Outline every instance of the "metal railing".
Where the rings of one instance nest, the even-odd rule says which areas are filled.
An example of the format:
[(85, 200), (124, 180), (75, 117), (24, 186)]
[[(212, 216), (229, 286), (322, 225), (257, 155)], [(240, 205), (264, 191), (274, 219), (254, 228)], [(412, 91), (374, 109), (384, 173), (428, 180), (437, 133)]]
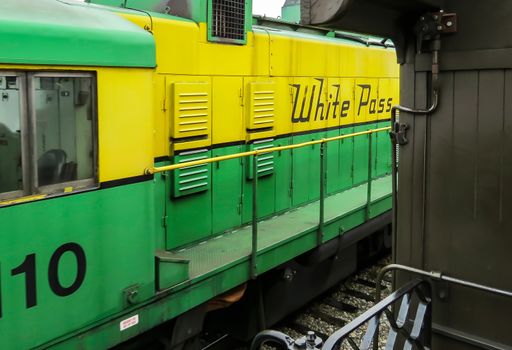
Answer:
[[(318, 350), (336, 350), (340, 349), (366, 350), (382, 348), (389, 349), (401, 348), (406, 349), (430, 349), (432, 319), (431, 288), (428, 282), (417, 279), (408, 283), (381, 301), (348, 324), (327, 338), (325, 343), (311, 331), (306, 336), (296, 340), (283, 333), (269, 330), (261, 332), (255, 337), (251, 346), (250, 350), (259, 350), (262, 345), (277, 345), (280, 349), (295, 350), (303, 349)], [(389, 327), (383, 327), (382, 323), (386, 317)]]
[(366, 210), (366, 218), (370, 218), (370, 212), (373, 172), (372, 173), (373, 144), (373, 135), (380, 132), (388, 132), (392, 127), (384, 127), (375, 129), (311, 141), (290, 145), (276, 147), (272, 147), (250, 151), (198, 160), (145, 169), (144, 173), (148, 175), (181, 169), (189, 167), (219, 162), (253, 156), (252, 163), (252, 172), (253, 176), (252, 187), (253, 196), (252, 201), (252, 238), (251, 261), (251, 278), (257, 277), (257, 266), (256, 261), (258, 246), (258, 165), (258, 156), (270, 153), (301, 148), (309, 146), (320, 145), (320, 176), (319, 221), (317, 233), (317, 245), (323, 244), (324, 235), (325, 213), (325, 201), (326, 195), (325, 190), (326, 168), (326, 157), (327, 143), (347, 139), (354, 138), (359, 136), (368, 135), (368, 164), (367, 187)]
[[(325, 341), (311, 332), (299, 339), (294, 339), (282, 332), (271, 330), (266, 330), (257, 334), (252, 343), (251, 350), (259, 350), (262, 345), (275, 345), (280, 349), (295, 350), (305, 349), (312, 350), (328, 350), (349, 349), (353, 350), (404, 349), (410, 349), (427, 350), (431, 349), (432, 333), (444, 329), (438, 325), (434, 326), (432, 322), (432, 298), (433, 282), (437, 281), (472, 289), (502, 297), (512, 298), (512, 291), (505, 290), (468, 281), (448, 276), (440, 272), (420, 270), (409, 266), (395, 264), (391, 264), (381, 269), (375, 281), (376, 287), (376, 304), (371, 308), (355, 319), (330, 335)], [(408, 282), (381, 301), (381, 290), (383, 278), (387, 273), (399, 271), (420, 276)], [(477, 346), (481, 345), (476, 339), (465, 338), (466, 343)], [(446, 333), (449, 337), (454, 334)]]
[[(411, 281), (392, 293), (346, 326), (332, 334), (326, 341), (321, 350), (331, 350), (338, 349), (345, 341), (353, 350), (366, 349), (380, 349), (379, 339), (384, 343), (386, 349), (394, 349), (400, 342), (404, 349), (430, 349), (432, 319), (431, 288), (429, 283), (419, 279)], [(359, 333), (366, 325), (366, 330), (358, 345), (350, 336)], [(389, 324), (389, 328), (380, 327), (384, 319), (384, 314)], [(384, 332), (379, 332), (380, 328)]]

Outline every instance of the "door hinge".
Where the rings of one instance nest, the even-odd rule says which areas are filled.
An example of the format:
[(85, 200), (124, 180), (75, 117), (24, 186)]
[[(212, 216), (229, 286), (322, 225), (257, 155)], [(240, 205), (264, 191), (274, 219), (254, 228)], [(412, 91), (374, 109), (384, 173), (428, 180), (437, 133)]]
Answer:
[(168, 216), (163, 216), (162, 219), (162, 226), (165, 228), (167, 228), (167, 224)]

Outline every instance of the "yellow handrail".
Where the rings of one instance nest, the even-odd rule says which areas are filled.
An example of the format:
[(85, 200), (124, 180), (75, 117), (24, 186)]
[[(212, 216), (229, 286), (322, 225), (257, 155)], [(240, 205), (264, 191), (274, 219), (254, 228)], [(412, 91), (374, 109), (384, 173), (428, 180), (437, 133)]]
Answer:
[(386, 131), (391, 129), (391, 127), (385, 127), (383, 128), (373, 129), (365, 131), (344, 135), (337, 136), (329, 138), (323, 138), (319, 140), (312, 141), (291, 145), (268, 148), (229, 155), (216, 157), (181, 163), (160, 167), (154, 167), (145, 169), (145, 174), (150, 175), (167, 171), (171, 171), (188, 167), (223, 161), (240, 158), (251, 156), (257, 156), (263, 154), (279, 151), (294, 149), (314, 145), (345, 139), (352, 138), (358, 136), (371, 134)]

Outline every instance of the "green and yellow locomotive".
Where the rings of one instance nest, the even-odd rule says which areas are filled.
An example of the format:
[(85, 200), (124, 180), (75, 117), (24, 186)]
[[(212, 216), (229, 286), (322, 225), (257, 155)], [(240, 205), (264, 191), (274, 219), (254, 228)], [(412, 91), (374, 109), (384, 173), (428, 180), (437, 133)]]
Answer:
[(393, 48), (378, 40), (251, 17), (250, 0), (155, 1), (100, 0), (89, 3), (49, 0), (4, 0), (0, 2), (1, 41), (0, 76), (0, 348), (105, 348), (114, 346), (181, 315), (317, 247), (339, 240), (354, 228), (381, 218), (390, 210), (390, 148), (387, 133), (390, 107), (398, 102), (398, 72)]

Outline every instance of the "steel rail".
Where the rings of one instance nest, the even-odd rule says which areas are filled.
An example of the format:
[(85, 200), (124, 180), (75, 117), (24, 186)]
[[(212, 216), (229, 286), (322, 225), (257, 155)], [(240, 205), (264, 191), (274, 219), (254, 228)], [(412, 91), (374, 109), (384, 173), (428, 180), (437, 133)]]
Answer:
[(305, 142), (297, 144), (275, 147), (251, 151), (238, 153), (230, 155), (216, 157), (186, 162), (159, 167), (146, 168), (144, 172), (147, 175), (151, 175), (168, 171), (171, 171), (188, 167), (207, 164), (252, 156), (256, 156), (279, 151), (290, 150), (314, 145), (323, 144), (334, 141), (352, 138), (358, 136), (372, 134), (391, 130), (391, 127), (384, 127), (382, 128), (374, 129), (350, 134), (337, 136), (329, 138), (323, 138), (319, 140)]

